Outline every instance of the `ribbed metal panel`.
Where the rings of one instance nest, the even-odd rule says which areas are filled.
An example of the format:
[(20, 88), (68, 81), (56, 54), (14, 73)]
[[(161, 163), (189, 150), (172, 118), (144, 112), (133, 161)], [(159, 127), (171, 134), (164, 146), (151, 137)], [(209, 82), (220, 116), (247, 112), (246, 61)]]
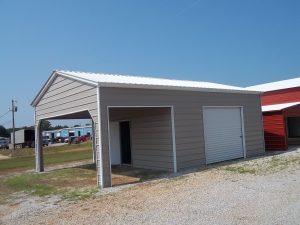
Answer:
[(172, 171), (174, 167), (173, 162), (172, 133), (170, 108), (156, 108), (149, 107), (145, 108), (110, 108), (110, 121), (119, 121), (126, 120), (130, 121), (131, 148), (132, 158), (132, 166), (135, 167), (149, 169), (156, 169)]
[(300, 87), (296, 87), (298, 88), (291, 88), (282, 90), (267, 92), (262, 95), (262, 105), (266, 105), (277, 104), (294, 102), (298, 102), (300, 98)]
[(256, 94), (259, 92), (249, 90), (239, 87), (220, 84), (215, 83), (194, 81), (180, 80), (166, 79), (150, 77), (133, 76), (123, 75), (103, 74), (95, 73), (91, 73), (71, 71), (56, 71), (56, 74), (67, 77), (84, 82), (99, 83), (101, 87), (111, 87), (134, 88), (144, 88), (155, 89), (176, 90), (211, 91), (216, 92), (216, 91), (220, 92), (241, 93)]
[(241, 112), (239, 107), (232, 107), (228, 108), (204, 108), (203, 114), (204, 116), (205, 142), (206, 154), (206, 158), (207, 164), (228, 160), (239, 158), (243, 158), (244, 154), (243, 146), (242, 129)]
[[(155, 106), (159, 105), (163, 106), (174, 105), (174, 113), (176, 137), (176, 146), (177, 164), (179, 170), (189, 168), (202, 166), (206, 163), (203, 128), (203, 116), (202, 106), (243, 106), (245, 138), (246, 153), (248, 157), (264, 153), (263, 132), (260, 100), (260, 96), (222, 93), (191, 92), (189, 91), (184, 92), (180, 91), (139, 89), (115, 88), (108, 88), (102, 87), (101, 90), (102, 95), (101, 108), (104, 112), (101, 115), (105, 114), (107, 106)], [(144, 141), (147, 136), (151, 139), (156, 137), (155, 141), (159, 138), (163, 137), (164, 141), (171, 140), (160, 135), (162, 132), (153, 132), (146, 134), (139, 134), (143, 139), (139, 139), (139, 143), (143, 143), (148, 145), (149, 141), (146, 143)], [(159, 150), (156, 150), (151, 147), (151, 151), (143, 149), (141, 153), (145, 154), (171, 156), (170, 154), (165, 155), (167, 147), (160, 146)], [(112, 110), (110, 113), (110, 119), (114, 117)], [(107, 139), (103, 139), (105, 143)], [(124, 112), (124, 116), (127, 114)]]
[(264, 128), (265, 142), (265, 146), (267, 150), (283, 150), (287, 149), (288, 145), (287, 144), (287, 139), (286, 134), (285, 121), (284, 116), (282, 111), (277, 111), (279, 112), (273, 112), (265, 113), (263, 114)]

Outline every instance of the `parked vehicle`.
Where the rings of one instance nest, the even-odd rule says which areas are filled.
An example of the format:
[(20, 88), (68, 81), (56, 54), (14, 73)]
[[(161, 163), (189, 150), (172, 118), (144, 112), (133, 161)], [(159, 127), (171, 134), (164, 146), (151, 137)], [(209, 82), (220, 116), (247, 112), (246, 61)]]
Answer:
[(4, 138), (1, 138), (0, 141), (0, 149), (9, 149), (9, 143), (8, 139)]
[(49, 144), (49, 143), (48, 139), (43, 139), (43, 146), (48, 146)]
[(69, 137), (67, 137), (64, 139), (64, 143), (68, 143), (69, 141)]
[(67, 138), (68, 140), (68, 137), (60, 137), (57, 139), (57, 143), (67, 143), (68, 141), (69, 140), (66, 141)]
[(76, 143), (78, 143), (76, 141), (78, 140), (76, 138), (78, 137), (73, 136), (68, 138), (68, 142), (69, 144)]
[(68, 142), (69, 140), (69, 144), (74, 143), (72, 144), (77, 144), (83, 142), (85, 142), (87, 140), (85, 136), (79, 136), (81, 137), (72, 136), (74, 137), (69, 137)]
[(79, 139), (80, 142), (84, 142), (87, 141), (87, 137), (85, 136), (80, 136)]
[[(22, 129), (15, 132), (15, 146), (19, 148), (30, 147), (32, 147), (33, 148), (35, 144), (35, 133), (34, 129)], [(11, 140), (13, 140), (13, 133), (11, 133)]]

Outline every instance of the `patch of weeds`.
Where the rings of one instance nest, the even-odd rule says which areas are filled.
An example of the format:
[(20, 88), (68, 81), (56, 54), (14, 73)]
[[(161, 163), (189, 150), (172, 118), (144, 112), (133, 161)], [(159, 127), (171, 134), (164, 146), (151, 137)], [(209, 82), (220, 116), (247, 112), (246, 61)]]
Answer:
[(57, 188), (45, 185), (44, 185), (37, 184), (33, 186), (31, 191), (30, 193), (34, 195), (41, 196), (45, 196), (58, 194), (58, 192)]
[(225, 167), (225, 170), (227, 171), (243, 174), (256, 174), (257, 171), (253, 168), (249, 168), (240, 166), (229, 166)]
[(94, 195), (100, 190), (97, 188), (80, 188), (82, 189), (77, 188), (77, 189), (65, 191), (61, 191), (60, 194), (64, 199), (71, 200), (83, 200), (89, 198), (96, 196)]
[(227, 171), (234, 172), (242, 174), (246, 174), (246, 173), (250, 174), (263, 175), (265, 174), (277, 172), (281, 170), (289, 168), (293, 168), (296, 166), (300, 165), (300, 158), (299, 154), (294, 154), (292, 155), (283, 155), (268, 157), (265, 159), (259, 160), (261, 159), (259, 159), (248, 164), (249, 163), (238, 165), (234, 165), (225, 167), (221, 167), (221, 169), (223, 169)]
[(170, 179), (173, 181), (177, 181), (184, 180), (188, 178), (188, 175), (180, 175), (176, 176)]
[[(64, 199), (75, 200), (79, 200), (88, 198), (93, 197), (98, 190), (98, 188), (90, 187), (84, 187), (84, 184), (77, 184), (80, 185), (74, 188), (74, 179), (78, 179), (75, 175), (85, 176), (89, 177), (91, 172), (84, 173), (89, 170), (84, 171), (83, 169), (73, 168), (70, 169), (66, 169), (55, 171), (48, 173), (36, 174), (32, 173), (28, 173), (16, 176), (9, 177), (2, 182), (2, 185), (8, 189), (12, 192), (24, 192), (32, 195), (43, 196), (58, 195)], [(80, 181), (76, 180), (75, 183)]]
[(279, 169), (284, 169), (291, 165), (299, 164), (300, 160), (300, 158), (297, 154), (296, 156), (288, 157), (283, 157), (273, 156), (267, 166), (269, 170), (275, 170), (275, 171)]
[(158, 178), (167, 174), (166, 172), (162, 171), (152, 171), (150, 172), (140, 173), (137, 175), (141, 178), (140, 181), (145, 181), (153, 179)]
[(57, 194), (58, 190), (54, 187), (53, 187), (46, 185), (40, 184), (38, 183), (39, 179), (42, 176), (39, 174), (25, 174), (21, 175), (12, 177), (9, 178), (4, 181), (4, 185), (16, 191), (23, 191), (30, 194), (41, 196), (45, 196), (50, 195)]
[(0, 205), (3, 205), (7, 203), (8, 202), (7, 195), (4, 195), (0, 194)]
[(89, 164), (78, 166), (78, 168), (92, 170), (96, 171), (96, 164), (94, 163), (90, 163), (92, 164)]
[(270, 161), (268, 166), (272, 169), (273, 168), (275, 168), (287, 165), (288, 163), (287, 161), (281, 158), (274, 156), (270, 159), (272, 160)]
[(72, 168), (62, 169), (56, 170), (49, 173), (43, 174), (45, 175), (44, 177), (45, 179), (54, 180), (60, 179), (61, 180), (65, 179), (67, 180), (71, 180), (81, 178), (92, 178), (96, 177), (96, 171), (85, 169), (83, 169), (75, 167), (76, 168)]

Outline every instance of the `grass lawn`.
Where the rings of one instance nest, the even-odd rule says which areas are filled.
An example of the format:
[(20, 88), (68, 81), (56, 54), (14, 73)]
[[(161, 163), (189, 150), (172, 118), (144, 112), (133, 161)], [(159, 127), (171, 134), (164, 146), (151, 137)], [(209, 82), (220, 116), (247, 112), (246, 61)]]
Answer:
[(90, 165), (80, 166), (73, 168), (62, 169), (49, 172), (50, 173), (24, 173), (20, 175), (8, 177), (0, 181), (0, 202), (2, 196), (2, 202), (6, 197), (6, 196), (12, 193), (21, 191), (29, 194), (41, 196), (58, 195), (65, 199), (73, 200), (82, 199), (93, 196), (98, 190), (96, 186), (96, 173), (94, 164), (88, 164)]
[[(64, 199), (75, 200), (93, 197), (100, 190), (97, 186), (97, 177), (95, 164), (89, 164), (82, 166), (76, 166), (69, 168), (52, 170), (52, 171), (42, 173), (26, 172), (26, 170), (34, 168), (35, 164), (34, 153), (34, 149), (20, 149), (15, 152), (14, 157), (0, 161), (0, 203), (5, 202), (10, 199), (13, 193), (20, 192), (32, 195), (43, 196), (56, 195), (61, 197)], [(66, 145), (55, 147), (44, 148), (44, 159), (46, 166), (58, 164), (63, 164), (69, 162), (76, 162), (93, 158), (92, 157), (91, 142), (75, 145)], [(118, 185), (128, 183), (134, 183), (153, 178), (162, 174), (162, 171), (156, 171), (146, 170), (128, 167), (113, 167), (114, 176), (112, 177), (114, 185)], [(3, 155), (9, 156), (11, 152), (6, 150)]]
[[(73, 145), (65, 145), (54, 147), (50, 147), (44, 148), (44, 161), (46, 165), (60, 164), (60, 163), (76, 161), (84, 160), (93, 158), (92, 157), (91, 147), (92, 148), (91, 142), (84, 143)], [(6, 174), (10, 171), (23, 170), (33, 168), (35, 167), (34, 149), (16, 149), (13, 158), (5, 159), (0, 161), (0, 174)], [(4, 150), (0, 152), (0, 154), (7, 155), (11, 155), (11, 150)]]
[[(55, 170), (55, 171), (38, 174), (34, 173), (23, 173), (19, 175), (11, 176), (9, 174), (16, 171), (24, 171), (28, 169), (33, 169), (35, 165), (34, 149), (17, 149), (14, 154), (14, 156), (8, 159), (0, 160), (0, 175), (6, 175), (0, 179), (0, 202), (12, 193), (22, 191), (31, 194), (41, 196), (51, 195), (55, 194), (68, 199), (80, 199), (92, 196), (98, 190), (96, 186), (96, 175), (95, 166), (92, 164), (72, 168)], [(69, 162), (76, 162), (93, 158), (91, 150), (92, 146), (91, 142), (84, 143), (73, 145), (65, 145), (54, 147), (50, 147), (44, 148), (44, 156), (45, 166), (50, 165), (61, 164)], [(2, 150), (0, 154), (11, 156), (11, 150)]]

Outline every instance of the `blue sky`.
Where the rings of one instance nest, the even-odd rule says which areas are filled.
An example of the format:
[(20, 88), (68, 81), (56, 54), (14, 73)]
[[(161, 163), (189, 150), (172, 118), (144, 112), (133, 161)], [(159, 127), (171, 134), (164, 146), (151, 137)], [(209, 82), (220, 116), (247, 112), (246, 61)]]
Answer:
[[(33, 112), (30, 102), (54, 69), (59, 69), (137, 75), (146, 75), (169, 78), (208, 81), (241, 86), (245, 86), (297, 77), (300, 73), (300, 1), (252, 0), (151, 0), (84, 0), (51, 0), (46, 1), (34, 0), (0, 0), (0, 55), (1, 83), (0, 116), (6, 112), (12, 98), (18, 101), (19, 111), (16, 115), (16, 126), (33, 125)], [(0, 117), (0, 124), (10, 127), (10, 116)]]

